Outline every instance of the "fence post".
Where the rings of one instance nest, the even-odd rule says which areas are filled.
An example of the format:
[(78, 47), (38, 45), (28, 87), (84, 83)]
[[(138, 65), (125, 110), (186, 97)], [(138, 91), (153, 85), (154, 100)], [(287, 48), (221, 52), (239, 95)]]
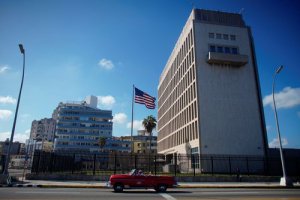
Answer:
[(196, 166), (195, 159), (195, 154), (192, 154), (192, 158), (191, 156), (192, 160), (193, 170), (194, 176), (195, 178), (195, 166), (196, 168), (195, 164)]
[(177, 153), (174, 159), (175, 159), (174, 173), (175, 178), (176, 177), (177, 169)]
[(72, 171), (71, 173), (74, 174), (74, 170), (75, 160), (75, 153), (73, 153), (73, 158)]
[(213, 156), (211, 156), (211, 174), (214, 175), (214, 169), (213, 160)]
[(268, 163), (267, 165), (268, 160), (268, 156), (267, 156), (263, 158), (264, 166), (264, 175), (267, 175), (268, 173)]
[(154, 162), (155, 166), (155, 170), (154, 168), (155, 174), (156, 176), (157, 167), (156, 156), (155, 154), (154, 160), (155, 164)]
[(36, 174), (40, 173), (39, 172), (40, 160), (40, 152), (41, 154), (40, 150), (39, 153), (37, 165), (36, 170), (37, 168)]
[(137, 169), (137, 155), (134, 156), (135, 162), (135, 167), (133, 168)]
[(232, 175), (231, 164), (231, 159), (229, 155), (229, 171), (230, 175)]
[(50, 175), (52, 173), (52, 169), (53, 157), (53, 152), (50, 152), (50, 157), (49, 168), (48, 167), (49, 170)]
[(246, 157), (247, 171), (248, 177), (250, 175), (249, 168), (249, 164), (248, 157)]
[(117, 160), (117, 156), (115, 152), (114, 157), (114, 174), (116, 174), (116, 170)]
[(95, 177), (96, 164), (96, 154), (94, 154), (93, 161), (93, 174)]

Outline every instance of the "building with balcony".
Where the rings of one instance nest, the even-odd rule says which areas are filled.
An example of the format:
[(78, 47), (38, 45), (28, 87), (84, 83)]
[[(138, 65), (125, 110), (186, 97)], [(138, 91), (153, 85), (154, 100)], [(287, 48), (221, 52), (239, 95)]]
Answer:
[[(144, 130), (138, 130), (138, 135), (132, 136), (132, 140), (133, 144), (132, 146), (133, 150), (134, 153), (141, 154), (148, 154), (150, 151), (150, 143), (151, 145), (151, 152), (152, 154), (156, 154), (157, 152), (157, 136), (151, 136)], [(121, 137), (121, 140), (126, 141), (130, 141), (130, 145), (131, 143), (131, 136), (125, 136)]]
[[(158, 152), (167, 155), (190, 154), (196, 154), (200, 157), (209, 155), (248, 156), (266, 156), (267, 140), (261, 94), (253, 39), (250, 27), (246, 25), (241, 14), (195, 9), (191, 13), (168, 60), (160, 77), (158, 88)], [(205, 166), (199, 166), (204, 170)]]
[(101, 137), (107, 138), (111, 138), (112, 136), (113, 119), (111, 110), (102, 110), (97, 108), (97, 97), (91, 96), (80, 102), (74, 102), (60, 103), (54, 111), (52, 116), (56, 121), (56, 126), (54, 146), (54, 151), (84, 152), (97, 152), (101, 151), (99, 142)]

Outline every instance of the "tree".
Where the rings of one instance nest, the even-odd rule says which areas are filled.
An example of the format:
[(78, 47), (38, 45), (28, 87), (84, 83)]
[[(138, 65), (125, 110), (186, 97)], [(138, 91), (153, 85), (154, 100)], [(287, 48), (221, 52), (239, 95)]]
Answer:
[(100, 137), (99, 142), (99, 146), (103, 152), (103, 147), (105, 146), (106, 142), (106, 138), (104, 137)]
[(148, 132), (150, 135), (150, 154), (151, 152), (151, 148), (152, 136), (152, 132), (155, 127), (156, 129), (156, 126), (157, 122), (155, 117), (151, 115), (149, 116), (146, 118), (145, 117), (142, 123), (147, 133)]

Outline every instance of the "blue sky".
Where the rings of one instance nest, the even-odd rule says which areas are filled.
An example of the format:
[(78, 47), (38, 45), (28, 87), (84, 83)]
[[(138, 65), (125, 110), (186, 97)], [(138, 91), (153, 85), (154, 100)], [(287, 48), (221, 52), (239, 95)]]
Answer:
[[(284, 146), (291, 148), (300, 148), (300, 67), (298, 62), (298, 56), (300, 49), (299, 29), (300, 19), (298, 12), (300, 4), (297, 0), (273, 1), (249, 0), (226, 0), (222, 1), (214, 0), (146, 0), (45, 0), (41, 1), (33, 0), (22, 1), (18, 0), (0, 0), (0, 141), (10, 136), (21, 78), (22, 62), (22, 56), (19, 51), (18, 44), (23, 43), (26, 53), (26, 67), (25, 78), (14, 141), (23, 141), (29, 137), (29, 132), (32, 120), (50, 117), (59, 102), (83, 100), (87, 95), (94, 95), (99, 97), (99, 109), (112, 109), (114, 117), (113, 136), (130, 135), (131, 110), (132, 90), (132, 84), (153, 96), (157, 97), (157, 89), (159, 77), (177, 40), (194, 4), (196, 8), (210, 9), (238, 13), (242, 11), (244, 20), (252, 28), (255, 44), (267, 128), (269, 145), (274, 146), (276, 142), (276, 129), (273, 110), (271, 104), (270, 97), (272, 86), (272, 79), (275, 69), (284, 64), (284, 68), (277, 78), (276, 87), (280, 128), (283, 139)], [(137, 123), (135, 127), (139, 127), (139, 122), (148, 115), (157, 116), (157, 110), (147, 110), (143, 105), (135, 104), (134, 119)]]

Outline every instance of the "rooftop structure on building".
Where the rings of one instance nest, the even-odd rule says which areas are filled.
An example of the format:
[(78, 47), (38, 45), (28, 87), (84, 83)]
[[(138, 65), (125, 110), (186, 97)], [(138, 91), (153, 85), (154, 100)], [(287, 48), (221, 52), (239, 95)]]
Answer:
[[(265, 127), (264, 117), (254, 45), (251, 29), (246, 24), (240, 14), (222, 12), (199, 9), (193, 9), (184, 27), (161, 75), (158, 86), (158, 153), (175, 156), (179, 154), (196, 154), (200, 157), (209, 155), (248, 156), (265, 156), (268, 145)], [(198, 167), (204, 171), (207, 164), (199, 163)]]

